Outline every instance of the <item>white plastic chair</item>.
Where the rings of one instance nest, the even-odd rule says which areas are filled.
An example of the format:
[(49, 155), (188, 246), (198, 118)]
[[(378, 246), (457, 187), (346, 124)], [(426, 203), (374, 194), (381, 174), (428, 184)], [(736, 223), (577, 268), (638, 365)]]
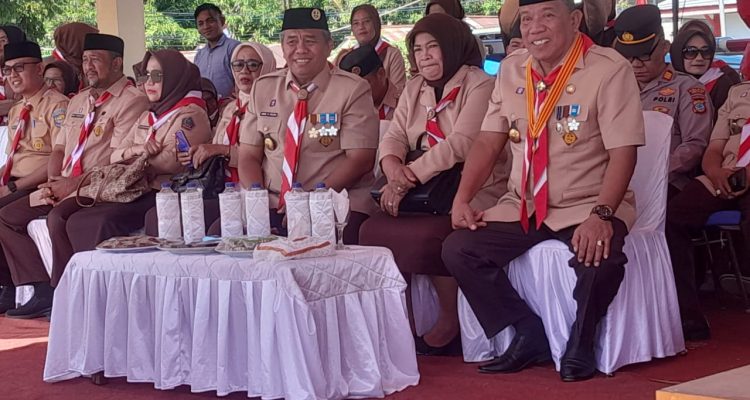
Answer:
[[(638, 212), (637, 220), (626, 239), (624, 250), (628, 258), (623, 282), (604, 319), (600, 322), (596, 347), (597, 368), (603, 373), (611, 373), (625, 365), (675, 355), (685, 349), (671, 263), (664, 232), (668, 178), (668, 166), (672, 118), (662, 113), (645, 111), (647, 145), (638, 149), (638, 162), (630, 185), (635, 193)], [(512, 284), (534, 312), (542, 318), (557, 370), (564, 352), (577, 307), (572, 294), (576, 281), (575, 271), (566, 264), (573, 255), (561, 241), (549, 240), (535, 246), (522, 256), (510, 263), (508, 273)], [(511, 326), (488, 341), (464, 295), (459, 294), (459, 314), (461, 325), (464, 360), (470, 362), (487, 360), (504, 352), (513, 337), (513, 330)]]
[[(38, 249), (46, 270), (51, 276), (52, 266), (52, 252), (51, 241), (47, 224), (45, 219), (37, 219), (30, 222), (27, 226), (27, 231), (32, 239), (35, 243)], [(33, 286), (29, 285), (18, 286), (16, 292), (16, 302), (19, 306), (25, 304), (33, 295), (34, 291)]]

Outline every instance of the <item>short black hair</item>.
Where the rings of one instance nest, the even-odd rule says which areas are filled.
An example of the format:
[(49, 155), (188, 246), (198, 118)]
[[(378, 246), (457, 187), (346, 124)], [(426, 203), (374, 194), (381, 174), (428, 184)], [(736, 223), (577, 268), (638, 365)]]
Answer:
[(196, 8), (194, 14), (194, 20), (197, 20), (198, 15), (202, 12), (205, 11), (214, 12), (223, 17), (223, 13), (219, 7), (212, 3), (203, 3)]

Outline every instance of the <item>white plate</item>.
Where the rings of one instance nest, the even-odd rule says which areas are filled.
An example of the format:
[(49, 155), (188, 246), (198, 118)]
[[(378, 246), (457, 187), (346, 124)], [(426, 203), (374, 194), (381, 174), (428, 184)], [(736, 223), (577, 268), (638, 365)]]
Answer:
[(229, 256), (233, 257), (244, 258), (252, 258), (253, 256), (253, 251), (236, 251), (220, 250), (216, 250), (216, 252)]
[(169, 252), (176, 255), (187, 255), (206, 254), (210, 254), (215, 252), (215, 245), (210, 247), (184, 247), (180, 248), (162, 247), (156, 247), (160, 250)]
[(155, 244), (150, 246), (137, 247), (129, 248), (102, 248), (97, 246), (96, 249), (106, 252), (113, 253), (132, 253), (147, 252), (155, 250), (158, 248)]

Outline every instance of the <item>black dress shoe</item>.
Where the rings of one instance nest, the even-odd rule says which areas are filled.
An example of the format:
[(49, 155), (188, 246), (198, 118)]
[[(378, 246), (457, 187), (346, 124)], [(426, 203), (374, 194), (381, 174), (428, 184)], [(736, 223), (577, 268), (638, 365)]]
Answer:
[(560, 376), (563, 382), (573, 382), (587, 380), (593, 377), (596, 372), (596, 362), (594, 353), (593, 344), (589, 345), (582, 344), (577, 342), (573, 343), (569, 342), (567, 349), (560, 362)]
[(456, 356), (462, 354), (462, 347), (461, 336), (459, 332), (449, 343), (443, 346), (435, 347), (427, 344), (422, 336), (415, 336), (415, 342), (416, 352), (418, 355), (435, 356)]
[(16, 290), (15, 286), (4, 286), (0, 294), (0, 314), (3, 314), (10, 310), (16, 309)]
[(52, 297), (46, 296), (42, 297), (34, 295), (27, 303), (22, 306), (6, 312), (5, 317), (19, 319), (32, 319), (41, 317), (50, 312), (52, 307)]
[(564, 358), (561, 360), (560, 375), (563, 382), (573, 382), (591, 379), (596, 374), (596, 369), (594, 360), (588, 360), (573, 358)]
[(545, 362), (551, 360), (548, 344), (545, 337), (539, 338), (516, 334), (513, 340), (506, 351), (498, 357), (478, 367), (479, 372), (484, 373), (512, 373), (520, 371), (528, 366)]

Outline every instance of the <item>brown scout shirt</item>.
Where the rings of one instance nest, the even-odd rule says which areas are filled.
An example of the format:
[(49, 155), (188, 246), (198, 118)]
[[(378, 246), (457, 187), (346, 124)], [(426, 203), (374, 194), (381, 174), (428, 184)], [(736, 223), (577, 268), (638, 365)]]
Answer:
[[(750, 117), (750, 82), (744, 82), (730, 87), (727, 99), (718, 112), (718, 118), (711, 134), (710, 140), (722, 140), (726, 141), (723, 152), (723, 158), (722, 167), (730, 169), (735, 168), (740, 145), (741, 131), (744, 125)], [(715, 194), (715, 189), (707, 176), (703, 175), (696, 178), (701, 181), (712, 194)]]
[(375, 107), (378, 116), (381, 108), (381, 107), (386, 106), (385, 111), (386, 111), (385, 120), (391, 121), (393, 118), (396, 106), (397, 107), (400, 95), (402, 94), (402, 91), (398, 90), (389, 80), (388, 84), (388, 88), (380, 104)]
[[(614, 50), (593, 45), (579, 61), (557, 105), (560, 109), (554, 110), (547, 124), (549, 138), (548, 189), (548, 214), (544, 223), (554, 231), (580, 224), (587, 219), (598, 200), (609, 158), (607, 150), (627, 146), (639, 146), (645, 143), (644, 125), (638, 87), (631, 65)], [(530, 216), (534, 209), (530, 188), (520, 188), (528, 125), (525, 86), (525, 68), (531, 57), (526, 49), (520, 49), (503, 60), (502, 74), (498, 75), (488, 110), (482, 125), (481, 130), (506, 134), (513, 122), (522, 135), (519, 144), (508, 140), (512, 153), (512, 168), (507, 193), (499, 200), (498, 204), (485, 212), (483, 220), (511, 222), (520, 220), (520, 190), (527, 190), (526, 200)], [(559, 115), (564, 121), (565, 111), (575, 105), (579, 105), (577, 139), (568, 146), (556, 129)], [(614, 215), (630, 227), (635, 219), (635, 197), (629, 189)], [(535, 61), (535, 70), (541, 70)], [(530, 175), (529, 186), (534, 181)]]
[[(107, 89), (113, 96), (97, 110), (92, 129), (82, 155), (82, 164), (84, 172), (93, 167), (106, 165), (110, 164), (110, 157), (113, 149), (117, 148), (129, 132), (140, 115), (148, 109), (149, 103), (145, 94), (133, 86), (128, 84), (128, 79), (124, 76)], [(71, 99), (62, 129), (55, 142), (56, 146), (61, 146), (65, 147), (64, 163), (76, 147), (86, 115), (93, 106), (88, 102), (91, 95), (91, 88), (86, 88)], [(62, 171), (62, 175), (66, 177), (70, 175), (71, 168)]]
[(671, 63), (660, 76), (643, 87), (640, 97), (644, 110), (661, 112), (671, 116), (674, 120), (670, 146), (669, 183), (681, 190), (694, 176), (707, 146), (711, 131), (713, 111), (711, 101), (707, 100), (705, 87), (696, 79), (690, 75), (674, 70)]
[[(312, 80), (318, 88), (308, 96), (308, 121), (302, 130), (300, 155), (298, 160), (296, 180), (302, 183), (305, 190), (312, 190), (315, 184), (326, 180), (344, 159), (346, 149), (376, 149), (378, 145), (378, 118), (374, 108), (369, 84), (359, 77), (336, 68), (325, 68)], [(263, 164), (264, 186), (269, 190), (271, 207), (276, 209), (281, 186), (282, 163), (284, 156), (284, 145), (288, 120), (297, 101), (297, 97), (290, 87), (293, 77), (286, 67), (281, 70), (261, 76), (254, 82), (247, 112), (240, 126), (240, 142), (247, 145), (265, 146)], [(367, 174), (353, 187), (348, 188), (352, 211), (370, 214), (375, 210), (375, 203), (369, 194), (374, 180), (373, 174)], [(310, 118), (323, 113), (335, 113), (335, 126), (338, 130), (337, 136), (329, 137), (310, 135), (312, 128), (320, 129), (324, 125), (311, 123)], [(273, 143), (272, 149), (264, 145), (265, 141)]]
[[(443, 92), (445, 96), (456, 87), (461, 86), (456, 100), (438, 114), (438, 124), (447, 139), (433, 147), (409, 166), (420, 181), (424, 183), (441, 172), (452, 168), (455, 164), (464, 162), (467, 155), (475, 139), (479, 133), (481, 124), (486, 111), (493, 88), (493, 80), (479, 68), (471, 66), (462, 66), (450, 80), (445, 84)], [(390, 126), (379, 146), (380, 160), (390, 155), (397, 157), (403, 162), (407, 152), (427, 145), (427, 139), (423, 138), (422, 143), (416, 143), (425, 130), (428, 110), (435, 108), (437, 102), (434, 89), (426, 84), (422, 76), (417, 76), (409, 81), (402, 95)], [(507, 155), (503, 152), (492, 173), (472, 202), (472, 206), (481, 209), (490, 208), (507, 190), (507, 183), (510, 164), (506, 165)]]
[[(194, 104), (182, 107), (155, 131), (155, 141), (163, 146), (161, 152), (155, 156), (149, 158), (147, 172), (149, 182), (152, 188), (159, 189), (162, 182), (168, 182), (174, 174), (181, 172), (186, 168), (177, 160), (176, 141), (176, 133), (182, 130), (191, 146), (206, 143), (211, 140), (212, 133), (206, 109)], [(146, 143), (150, 131), (148, 121), (149, 111), (145, 111), (141, 115), (136, 124), (132, 126), (127, 136), (120, 141), (117, 148), (112, 152), (110, 161), (114, 163), (123, 160), (126, 149)]]
[(27, 100), (19, 102), (12, 107), (9, 113), (8, 145), (5, 153), (10, 154), (13, 140), (21, 112), (26, 103), (31, 104), (30, 118), (13, 159), (13, 164), (11, 172), (11, 177), (20, 178), (28, 176), (39, 168), (46, 168), (52, 150), (52, 146), (62, 127), (67, 109), (69, 99), (55, 90), (49, 89), (45, 86)]
[[(236, 100), (233, 100), (225, 105), (220, 118), (215, 128), (215, 131), (212, 142), (214, 144), (225, 144), (224, 140), (227, 135), (226, 130), (234, 114), (238, 109)], [(228, 166), (230, 167), (237, 168), (238, 164), (238, 145), (230, 147), (230, 156)]]

